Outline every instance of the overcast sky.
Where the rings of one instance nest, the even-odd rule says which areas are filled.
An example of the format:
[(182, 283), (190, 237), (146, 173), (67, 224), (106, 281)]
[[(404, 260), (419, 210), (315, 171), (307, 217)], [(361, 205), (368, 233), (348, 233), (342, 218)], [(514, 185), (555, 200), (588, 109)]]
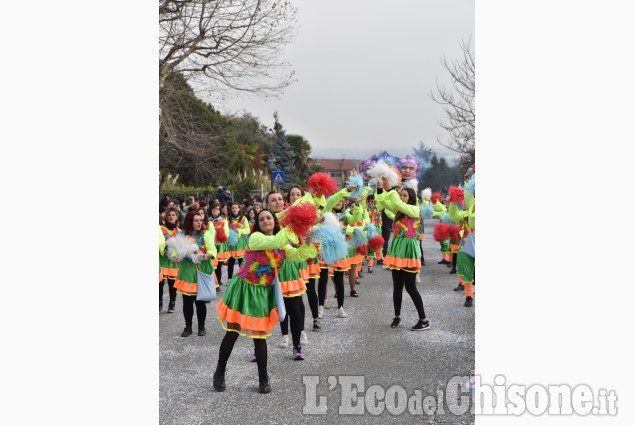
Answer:
[(298, 8), (298, 31), (295, 43), (286, 47), (286, 58), (296, 72), (298, 81), (286, 89), (280, 100), (248, 99), (234, 99), (219, 107), (225, 114), (244, 109), (256, 116), (266, 125), (273, 126), (273, 111), (279, 111), (280, 120), (288, 134), (300, 134), (310, 141), (316, 157), (332, 152), (335, 158), (342, 148), (350, 148), (346, 157), (355, 157), (354, 153), (379, 152), (385, 149), (396, 155), (410, 153), (420, 140), (440, 153), (452, 155), (435, 141), (436, 136), (446, 137), (438, 122), (443, 116), (442, 108), (430, 99), (430, 92), (435, 90), (436, 81), (449, 87), (449, 79), (439, 60), (445, 55), (449, 59), (461, 57), (460, 42), (471, 38), (474, 47), (474, 0), (397, 0), (386, 2), (363, 0), (321, 0), (317, 1), (293, 1)]

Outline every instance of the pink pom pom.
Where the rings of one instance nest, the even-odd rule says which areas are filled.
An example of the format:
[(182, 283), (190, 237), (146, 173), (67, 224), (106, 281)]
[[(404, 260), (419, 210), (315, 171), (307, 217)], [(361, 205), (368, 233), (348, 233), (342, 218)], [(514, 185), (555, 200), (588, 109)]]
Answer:
[(363, 255), (363, 256), (367, 255), (367, 248), (366, 244), (364, 244), (357, 247), (356, 246), (355, 253), (358, 255)]
[(328, 175), (330, 174), (323, 172), (313, 174), (308, 180), (307, 183), (307, 188), (313, 188), (317, 197), (323, 195), (326, 197), (330, 196), (338, 190), (338, 186), (336, 180)]
[(295, 234), (301, 237), (305, 237), (309, 235), (309, 233), (318, 217), (315, 206), (309, 203), (302, 203), (290, 207), (286, 212), (284, 218), (280, 219), (280, 224), (285, 227), (287, 227)]
[(454, 186), (450, 186), (449, 191), (449, 199), (451, 203), (455, 203), (462, 204), (464, 200), (464, 190), (461, 188)]
[(444, 223), (440, 223), (436, 224), (433, 230), (433, 236), (436, 242), (442, 242), (450, 238), (451, 225)]
[(372, 238), (371, 238), (368, 243), (369, 247), (372, 252), (376, 252), (383, 247), (384, 243), (385, 242), (383, 237), (381, 236), (376, 236)]
[(221, 244), (227, 241), (228, 239), (228, 237), (225, 231), (222, 227), (217, 230), (216, 229), (215, 242), (217, 244)]
[(441, 202), (442, 200), (442, 196), (440, 193), (436, 192), (435, 192), (431, 195), (430, 199), (432, 203), (433, 204), (434, 204), (438, 201)]

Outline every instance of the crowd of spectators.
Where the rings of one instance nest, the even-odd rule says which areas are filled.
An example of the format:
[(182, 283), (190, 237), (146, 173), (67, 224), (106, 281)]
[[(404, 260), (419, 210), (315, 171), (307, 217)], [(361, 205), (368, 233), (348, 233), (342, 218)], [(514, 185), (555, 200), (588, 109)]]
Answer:
[(262, 207), (263, 202), (261, 196), (254, 196), (246, 195), (241, 202), (234, 200), (233, 195), (226, 187), (218, 187), (218, 191), (214, 197), (210, 191), (205, 191), (202, 197), (196, 198), (190, 195), (184, 199), (177, 197), (173, 198), (166, 194), (164, 194), (159, 206), (159, 223), (163, 225), (164, 219), (164, 214), (167, 209), (172, 207), (176, 209), (179, 215), (179, 223), (181, 227), (188, 211), (196, 211), (203, 208), (208, 214), (212, 205), (217, 204), (221, 206), (221, 215), (227, 217), (231, 204), (237, 202), (243, 214), (248, 215), (250, 209), (254, 209), (255, 213), (258, 213)]

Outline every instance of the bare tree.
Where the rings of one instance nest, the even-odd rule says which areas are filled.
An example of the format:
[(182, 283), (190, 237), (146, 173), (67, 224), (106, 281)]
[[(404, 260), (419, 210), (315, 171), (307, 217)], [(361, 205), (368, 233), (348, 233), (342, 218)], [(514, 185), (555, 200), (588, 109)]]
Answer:
[(456, 152), (461, 154), (458, 165), (462, 169), (466, 169), (475, 162), (475, 110), (474, 106), (475, 92), (475, 58), (471, 46), (471, 40), (460, 44), (463, 56), (461, 61), (454, 60), (449, 63), (445, 57), (442, 60), (442, 65), (449, 72), (452, 82), (452, 90), (448, 90), (437, 83), (437, 93), (431, 93), (432, 100), (444, 107), (445, 119), (438, 124), (449, 133), (449, 141), (445, 143), (437, 136), (437, 141), (442, 145)]
[(294, 71), (287, 72), (288, 64), (281, 60), (281, 48), (292, 40), (295, 33), (295, 21), (296, 9), (286, 0), (159, 0), (160, 47), (159, 74), (160, 87), (164, 86), (166, 79), (173, 73), (180, 73), (198, 88), (205, 89), (211, 94), (218, 95), (228, 90), (266, 95), (277, 94), (291, 83), (294, 77)]
[(281, 60), (281, 48), (292, 41), (295, 31), (295, 8), (285, 0), (159, 0), (159, 83), (160, 169), (165, 172), (179, 172), (185, 181), (205, 183), (217, 178), (226, 178), (230, 168), (229, 158), (236, 155), (235, 135), (222, 121), (210, 115), (198, 104), (194, 90), (204, 91), (211, 97), (217, 98), (229, 92), (268, 96), (278, 94), (294, 80), (294, 72), (288, 70), (288, 64)]

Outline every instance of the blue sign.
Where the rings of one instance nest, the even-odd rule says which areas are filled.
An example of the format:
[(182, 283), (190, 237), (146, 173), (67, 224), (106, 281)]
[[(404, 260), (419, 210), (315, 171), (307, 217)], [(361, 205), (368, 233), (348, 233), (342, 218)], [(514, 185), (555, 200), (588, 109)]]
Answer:
[(273, 174), (273, 183), (284, 183), (285, 181), (284, 171), (274, 171)]

